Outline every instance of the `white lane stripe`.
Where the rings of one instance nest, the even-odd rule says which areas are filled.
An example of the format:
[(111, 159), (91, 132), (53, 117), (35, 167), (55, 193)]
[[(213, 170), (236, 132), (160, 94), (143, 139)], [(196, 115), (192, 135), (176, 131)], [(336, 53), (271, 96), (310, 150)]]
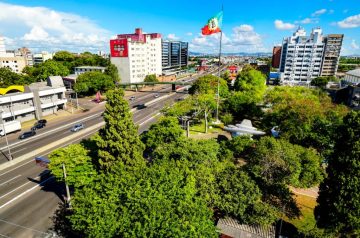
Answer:
[(22, 148), (17, 150), (11, 153), (12, 155), (27, 149), (29, 148), (24, 147)]
[(32, 182), (33, 181), (29, 181), (24, 184), (16, 188), (5, 194), (0, 197), (0, 199), (1, 199), (12, 193), (26, 185)]
[(0, 184), (0, 186), (4, 185), (4, 184), (8, 183), (13, 180), (21, 176), (22, 175), (17, 175), (19, 176), (16, 176), (12, 178), (7, 181)]
[(14, 201), (18, 199), (24, 195), (30, 192), (40, 186), (47, 182), (49, 180), (54, 178), (55, 177), (51, 177), (47, 179), (40, 183), (25, 191), (12, 199), (1, 206), (0, 205), (0, 209), (1, 209), (6, 206), (13, 202)]
[(162, 113), (157, 113), (154, 115), (152, 115), (138, 125), (141, 126), (149, 121), (153, 119)]
[(31, 160), (27, 161), (27, 162), (20, 165), (16, 167), (1, 174), (0, 175), (1, 176), (2, 176), (19, 168), (29, 163), (33, 162), (33, 160)]

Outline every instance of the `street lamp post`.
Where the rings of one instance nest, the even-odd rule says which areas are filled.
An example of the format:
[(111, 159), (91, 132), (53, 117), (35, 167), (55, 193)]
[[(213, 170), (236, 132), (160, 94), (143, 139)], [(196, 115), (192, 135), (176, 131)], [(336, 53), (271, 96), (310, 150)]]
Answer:
[(13, 159), (11, 153), (11, 152), (8, 141), (6, 131), (4, 124), (4, 123), (2, 115), (2, 113), (5, 111), (1, 110), (0, 113), (0, 118), (2, 126), (3, 129), (6, 142), (8, 151), (9, 155), (8, 153), (9, 158), (7, 159), (11, 160)]

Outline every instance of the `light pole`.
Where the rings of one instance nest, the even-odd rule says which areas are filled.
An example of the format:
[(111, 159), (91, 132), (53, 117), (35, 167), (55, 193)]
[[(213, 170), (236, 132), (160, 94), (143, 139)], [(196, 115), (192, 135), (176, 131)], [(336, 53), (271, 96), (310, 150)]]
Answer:
[(4, 124), (4, 123), (3, 119), (2, 114), (4, 111), (5, 110), (0, 110), (0, 118), (2, 125), (2, 129), (3, 129), (6, 142), (8, 150), (9, 156), (8, 154), (9, 158), (7, 159), (11, 160), (13, 159), (11, 153), (11, 152), (8, 141), (6, 131)]

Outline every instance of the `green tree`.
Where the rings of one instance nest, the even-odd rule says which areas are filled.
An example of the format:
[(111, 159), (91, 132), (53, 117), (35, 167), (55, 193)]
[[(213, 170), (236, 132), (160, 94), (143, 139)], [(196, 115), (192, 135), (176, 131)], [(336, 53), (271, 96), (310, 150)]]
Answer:
[(223, 125), (228, 125), (232, 123), (234, 119), (233, 120), (233, 115), (230, 113), (226, 113), (222, 115), (221, 114), (220, 118), (223, 123), (225, 124)]
[(111, 77), (113, 81), (113, 82), (118, 83), (120, 82), (120, 79), (117, 67), (115, 65), (111, 64), (108, 66), (107, 67), (105, 71), (105, 74)]
[(316, 78), (311, 81), (311, 85), (314, 86), (318, 87), (322, 89), (325, 89), (327, 84), (331, 81), (337, 82), (339, 80), (336, 77), (332, 76), (321, 76)]
[(99, 165), (102, 170), (109, 171), (117, 170), (117, 163), (134, 166), (145, 164), (142, 156), (144, 148), (144, 146), (137, 133), (137, 126), (134, 125), (128, 103), (123, 97), (125, 93), (119, 89), (107, 91), (107, 102), (105, 106), (104, 118), (105, 122), (105, 127), (101, 129), (94, 139), (98, 147)]
[(146, 75), (145, 80), (144, 78), (144, 82), (159, 82), (159, 80), (157, 78), (155, 74), (150, 74), (152, 75)]
[(231, 80), (229, 71), (225, 71), (222, 75), (221, 73), (221, 78), (228, 82), (229, 81)]
[(99, 72), (87, 72), (78, 76), (76, 83), (74, 86), (75, 91), (82, 94), (87, 95), (92, 95), (94, 94), (98, 91), (103, 91), (103, 92), (114, 88), (115, 87), (113, 79), (109, 76), (103, 73)]
[(360, 112), (351, 111), (344, 119), (344, 123), (337, 131), (337, 138), (333, 154), (329, 160), (327, 170), (327, 176), (321, 185), (318, 200), (318, 205), (315, 210), (315, 215), (318, 219), (317, 222), (318, 226), (340, 234), (345, 237), (355, 237), (360, 235), (360, 159)]
[(278, 183), (291, 185), (297, 187), (310, 187), (320, 183), (322, 179), (322, 169), (320, 165), (321, 159), (314, 150), (304, 148), (297, 145), (293, 145), (287, 141), (283, 140), (277, 140), (271, 137), (262, 137), (257, 144), (253, 153), (248, 160), (251, 170), (255, 177), (261, 179), (267, 184), (274, 184)]
[(59, 51), (54, 54), (53, 58), (55, 61), (66, 62), (71, 62), (75, 60), (75, 55), (70, 52), (66, 51)]
[(96, 171), (92, 163), (92, 158), (88, 155), (89, 151), (84, 148), (81, 144), (74, 144), (67, 147), (58, 149), (52, 152), (49, 156), (50, 161), (49, 168), (51, 172), (55, 177), (57, 181), (61, 181), (64, 182), (63, 171), (62, 165), (64, 164), (66, 168), (67, 176), (66, 182), (71, 186), (79, 187), (87, 185), (93, 182), (94, 177), (96, 177)]
[(217, 184), (219, 193), (218, 199), (216, 202), (216, 207), (222, 211), (225, 215), (234, 217), (242, 223), (249, 224), (254, 224), (269, 225), (276, 221), (279, 215), (274, 208), (263, 202), (262, 201), (262, 192), (253, 180), (242, 170), (234, 167), (230, 167), (223, 171), (218, 178)]
[(266, 90), (266, 78), (261, 72), (250, 67), (245, 67), (237, 76), (236, 81), (235, 79), (234, 89), (237, 91), (246, 92), (250, 93), (256, 102), (260, 102), (262, 100)]
[(54, 60), (48, 60), (36, 66), (35, 67), (35, 68), (30, 76), (33, 76), (36, 80), (37, 81), (44, 81), (50, 76), (65, 76), (69, 75), (70, 72), (68, 68), (64, 66), (61, 62), (58, 62)]
[(118, 176), (103, 176), (91, 187), (87, 187), (76, 192), (73, 207), (73, 213), (70, 218), (74, 229), (82, 233), (86, 237), (165, 237), (169, 236), (180, 237), (217, 237), (218, 235), (212, 220), (212, 211), (206, 207), (205, 201), (196, 195), (196, 184), (193, 176), (188, 176), (181, 171), (174, 169), (174, 163), (167, 163), (167, 161), (159, 161), (150, 167), (146, 167), (141, 171), (135, 173), (122, 169), (118, 171)]
[(148, 149), (153, 150), (160, 146), (176, 141), (183, 138), (184, 131), (181, 128), (178, 122), (178, 119), (174, 117), (162, 117), (158, 122), (158, 123), (151, 125), (151, 126), (148, 132), (144, 133), (142, 136), (142, 140)]
[(212, 94), (199, 94), (201, 95), (196, 95), (194, 98), (194, 106), (196, 107), (197, 115), (202, 115), (204, 116), (205, 126), (205, 133), (208, 133), (208, 125), (209, 117), (211, 114), (211, 112), (215, 110), (217, 105), (216, 102), (216, 100)]
[(313, 147), (325, 157), (331, 153), (335, 138), (337, 128), (342, 122), (343, 116), (347, 113), (348, 109), (343, 106), (333, 104), (328, 96), (319, 90), (316, 90), (303, 87), (296, 87), (280, 86), (269, 90), (265, 98), (265, 103), (271, 106), (263, 118), (263, 123), (268, 131), (274, 126), (279, 126), (281, 138), (287, 139), (292, 143), (298, 144), (307, 147)]
[(22, 75), (12, 72), (12, 70), (8, 68), (4, 67), (2, 68), (0, 68), (0, 87), (5, 88), (12, 85), (26, 85), (31, 83), (34, 82), (33, 78), (30, 77), (25, 75)]
[(222, 98), (227, 97), (229, 93), (229, 89), (228, 88), (227, 83), (224, 79), (211, 75), (206, 75), (197, 79), (189, 90), (189, 93), (193, 95), (194, 94), (208, 94), (217, 95), (218, 80), (220, 84), (219, 90), (221, 99)]
[(235, 158), (240, 158), (245, 154), (243, 153), (247, 154), (252, 145), (254, 145), (255, 142), (248, 136), (237, 136), (228, 141), (227, 141), (226, 145), (227, 149), (231, 150), (232, 151)]
[(262, 114), (261, 108), (257, 106), (258, 101), (257, 100), (253, 95), (251, 92), (246, 92), (238, 91), (240, 92), (235, 92), (231, 93), (227, 99), (226, 99), (222, 105), (222, 110), (231, 113), (236, 119), (253, 118), (257, 118), (261, 116)]

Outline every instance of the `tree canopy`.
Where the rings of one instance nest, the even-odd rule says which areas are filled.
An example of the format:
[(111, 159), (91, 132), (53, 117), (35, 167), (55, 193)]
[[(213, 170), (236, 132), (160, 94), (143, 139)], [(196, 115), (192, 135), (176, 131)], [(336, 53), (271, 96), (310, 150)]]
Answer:
[(266, 79), (264, 75), (259, 71), (254, 69), (251, 67), (244, 67), (242, 71), (237, 75), (237, 77), (235, 81), (234, 88), (236, 91), (247, 92), (252, 95), (253, 99), (255, 102), (259, 102), (262, 100), (266, 90)]
[(360, 236), (360, 147), (360, 112), (351, 111), (344, 119), (344, 123), (337, 131), (338, 136), (335, 142), (334, 152), (328, 162), (327, 172), (327, 176), (321, 185), (318, 200), (318, 206), (315, 211), (315, 215), (318, 219), (318, 226), (339, 234), (350, 237)]
[(50, 76), (65, 76), (69, 75), (70, 71), (67, 67), (63, 65), (63, 63), (53, 60), (48, 60), (44, 62), (31, 68), (25, 68), (24, 72), (28, 74), (31, 78), (32, 77), (37, 81), (44, 81)]
[(155, 74), (150, 74), (152, 75), (146, 75), (145, 80), (144, 78), (144, 82), (159, 82), (159, 80), (157, 78)]
[(222, 98), (227, 97), (229, 93), (227, 82), (223, 79), (216, 76), (210, 75), (206, 75), (197, 79), (189, 90), (189, 93), (193, 95), (194, 94), (209, 94), (216, 95), (217, 91), (218, 83), (218, 79), (220, 84), (219, 90), (221, 99)]
[(80, 75), (78, 77), (74, 86), (75, 91), (84, 95), (92, 95), (96, 93), (97, 91), (101, 91), (103, 92), (114, 88), (115, 86), (113, 79), (109, 76), (100, 72), (99, 72), (93, 71), (95, 72), (87, 72)]
[(34, 82), (34, 79), (26, 75), (23, 75), (12, 72), (12, 70), (8, 68), (5, 67), (1, 67), (3, 68), (0, 68), (0, 86), (1, 88), (5, 88), (12, 85), (25, 85), (30, 84)]

